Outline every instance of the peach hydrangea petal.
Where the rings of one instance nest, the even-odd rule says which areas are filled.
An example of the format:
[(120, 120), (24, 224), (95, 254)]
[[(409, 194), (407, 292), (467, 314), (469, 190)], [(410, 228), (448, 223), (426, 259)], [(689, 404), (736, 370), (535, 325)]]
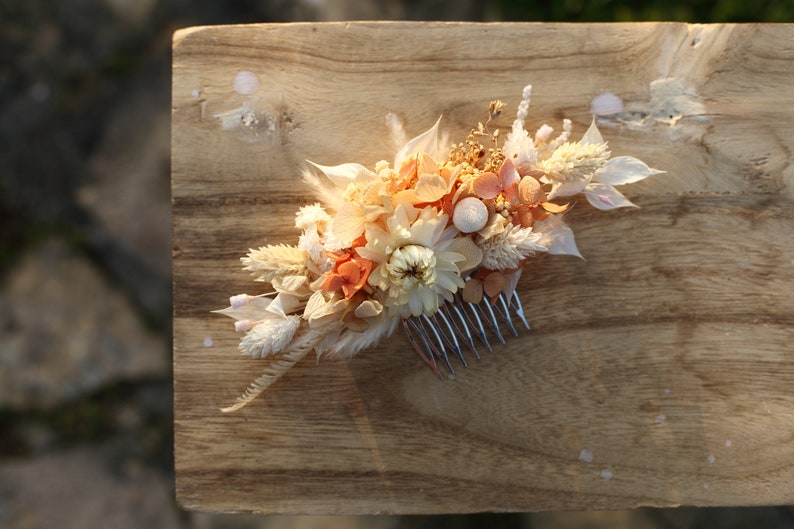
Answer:
[(487, 199), (491, 199), (495, 197), (500, 193), (502, 188), (500, 178), (494, 173), (490, 172), (486, 172), (479, 175), (473, 182), (473, 190), (480, 198)]

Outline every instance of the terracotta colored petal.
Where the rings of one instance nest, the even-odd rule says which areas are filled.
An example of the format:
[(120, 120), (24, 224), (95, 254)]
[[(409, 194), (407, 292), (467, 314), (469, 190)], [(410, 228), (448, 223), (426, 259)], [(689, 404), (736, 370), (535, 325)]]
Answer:
[(454, 208), (453, 197), (450, 193), (441, 199), (441, 208), (444, 213), (451, 219), (454, 213)]
[(532, 208), (531, 211), (533, 218), (537, 221), (541, 221), (545, 219), (552, 214), (542, 208), (536, 207), (538, 208)]
[(356, 262), (351, 260), (339, 265), (338, 270), (338, 274), (344, 278), (348, 283), (354, 284), (358, 282), (360, 278), (360, 271), (359, 266)]
[(521, 226), (525, 228), (533, 225), (535, 220), (532, 213), (532, 208), (527, 207), (523, 205), (518, 207), (517, 213), (518, 221), (520, 222)]
[(373, 263), (372, 261), (365, 259), (357, 260), (359, 269), (359, 278), (354, 285), (356, 290), (360, 290), (366, 283), (371, 272)]
[(346, 261), (350, 259), (351, 255), (350, 253), (343, 251), (341, 253), (337, 253), (329, 251), (326, 251), (326, 256), (338, 263)]
[(491, 172), (485, 172), (476, 178), (473, 183), (473, 190), (480, 198), (487, 199), (491, 199), (497, 196), (502, 190), (501, 182), (498, 176)]
[(495, 271), (487, 275), (483, 281), (483, 288), (485, 292), (490, 298), (494, 298), (500, 294), (507, 284), (507, 280), (501, 272)]
[(483, 283), (477, 279), (469, 279), (462, 290), (462, 296), (463, 300), (469, 303), (477, 304), (482, 300), (483, 294)]
[(327, 292), (334, 292), (340, 289), (345, 283), (345, 279), (338, 274), (331, 272), (333, 273), (329, 273), (321, 287), (321, 289)]
[[(354, 248), (358, 247), (362, 247), (366, 245), (367, 241), (366, 236), (367, 235), (363, 234), (362, 235), (353, 241), (351, 246)], [(346, 254), (349, 256), (352, 254), (348, 253)]]

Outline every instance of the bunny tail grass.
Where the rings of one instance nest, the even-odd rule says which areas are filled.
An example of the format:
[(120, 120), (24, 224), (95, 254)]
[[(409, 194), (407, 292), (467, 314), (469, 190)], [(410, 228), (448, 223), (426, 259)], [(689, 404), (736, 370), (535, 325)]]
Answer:
[(221, 408), (220, 411), (224, 413), (229, 413), (237, 411), (244, 407), (251, 402), (265, 390), (283, 376), (286, 372), (300, 361), (322, 341), (326, 337), (327, 333), (324, 328), (325, 332), (311, 331), (305, 342), (296, 349), (280, 355), (280, 358), (267, 367), (262, 375), (256, 379), (251, 384), (232, 406)]

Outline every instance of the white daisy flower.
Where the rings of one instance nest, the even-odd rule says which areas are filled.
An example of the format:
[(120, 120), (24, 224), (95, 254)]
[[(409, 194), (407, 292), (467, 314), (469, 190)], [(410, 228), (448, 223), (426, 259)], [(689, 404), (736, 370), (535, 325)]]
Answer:
[(453, 294), (464, 285), (458, 264), (467, 261), (463, 254), (454, 251), (457, 245), (454, 241), (459, 232), (453, 227), (447, 228), (448, 217), (429, 206), (420, 211), (409, 204), (402, 203), (397, 206), (393, 215), (388, 219), (386, 229), (371, 224), (366, 233), (367, 245), (358, 249), (359, 255), (378, 264), (369, 277), (369, 283), (383, 292), (382, 304), (403, 317), (416, 316), (436, 313), (441, 300), (452, 300)]

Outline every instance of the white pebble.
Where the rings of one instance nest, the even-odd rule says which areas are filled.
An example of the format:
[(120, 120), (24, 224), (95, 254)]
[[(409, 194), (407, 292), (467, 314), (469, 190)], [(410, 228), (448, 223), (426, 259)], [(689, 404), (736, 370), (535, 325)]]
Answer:
[(659, 425), (664, 424), (666, 421), (666, 416), (663, 414), (659, 414), (655, 419), (655, 423)]
[(711, 464), (712, 464), (716, 461), (716, 457), (712, 454), (709, 454), (707, 457), (707, 461)]
[(592, 451), (588, 449), (582, 449), (579, 455), (579, 460), (582, 461), (586, 463), (590, 463), (594, 460), (594, 456)]
[(206, 347), (212, 347), (214, 344), (214, 342), (212, 338), (208, 336), (206, 337), (205, 337), (203, 341), (203, 345)]
[(732, 440), (730, 439), (726, 439), (725, 442), (725, 446), (727, 447), (731, 447), (732, 443)]
[(603, 469), (600, 474), (601, 479), (605, 480), (606, 481), (610, 480), (613, 476), (612, 470), (608, 469)]

